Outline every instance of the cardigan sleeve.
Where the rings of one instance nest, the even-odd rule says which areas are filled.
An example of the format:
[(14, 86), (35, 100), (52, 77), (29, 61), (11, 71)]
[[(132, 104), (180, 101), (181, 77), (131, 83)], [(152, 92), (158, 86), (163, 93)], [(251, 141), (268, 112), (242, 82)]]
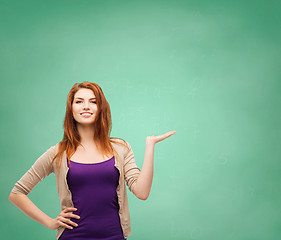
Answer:
[(126, 143), (129, 149), (126, 153), (125, 155), (124, 164), (124, 170), (125, 180), (128, 187), (131, 192), (133, 188), (136, 183), (138, 178), (141, 171), (137, 166), (135, 160), (134, 154), (130, 145), (127, 141)]
[(54, 146), (52, 146), (36, 160), (29, 170), (18, 180), (11, 191), (11, 192), (16, 193), (18, 193), (28, 195), (35, 186), (43, 179), (49, 175), (53, 172), (53, 166), (54, 165), (50, 166), (52, 160), (55, 155), (55, 151)]

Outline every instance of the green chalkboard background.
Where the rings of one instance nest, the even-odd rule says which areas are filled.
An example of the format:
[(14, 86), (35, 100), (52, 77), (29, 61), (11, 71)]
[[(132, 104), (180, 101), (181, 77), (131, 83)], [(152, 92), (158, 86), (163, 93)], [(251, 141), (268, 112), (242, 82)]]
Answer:
[[(154, 159), (154, 178), (149, 198), (145, 201), (139, 200), (127, 188), (131, 218), (132, 234), (127, 240), (194, 240), (274, 240), (281, 239), (281, 88), (281, 1), (200, 1), (162, 1), (158, 0), (140, 1), (79, 0), (55, 1), (21, 1), (1, 0), (0, 12), (1, 135), (1, 239), (19, 239), (40, 240), (55, 239), (56, 232), (45, 227), (27, 216), (11, 203), (8, 197), (13, 186), (38, 158), (51, 146), (63, 139), (63, 123), (68, 92), (75, 83), (86, 81), (95, 82), (101, 86), (111, 108), (113, 127), (111, 136), (121, 137), (130, 143), (133, 149), (137, 165), (142, 169), (146, 136), (163, 134), (172, 130), (177, 131), (174, 135), (156, 145)], [(36, 206), (53, 219), (61, 212), (56, 186), (55, 175), (51, 174), (37, 185), (28, 196)]]

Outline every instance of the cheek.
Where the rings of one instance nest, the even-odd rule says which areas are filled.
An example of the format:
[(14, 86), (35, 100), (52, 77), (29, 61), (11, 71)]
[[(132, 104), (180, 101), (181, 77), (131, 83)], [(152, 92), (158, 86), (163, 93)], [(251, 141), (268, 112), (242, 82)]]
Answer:
[(72, 109), (73, 113), (75, 114), (79, 114), (80, 113), (78, 107), (77, 106), (73, 106)]

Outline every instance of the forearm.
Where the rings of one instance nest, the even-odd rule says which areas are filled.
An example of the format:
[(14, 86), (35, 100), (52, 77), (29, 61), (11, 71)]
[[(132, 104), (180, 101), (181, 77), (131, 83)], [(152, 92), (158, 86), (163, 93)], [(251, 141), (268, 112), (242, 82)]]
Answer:
[(142, 169), (139, 176), (138, 177), (137, 182), (134, 188), (135, 195), (144, 200), (146, 200), (148, 197), (151, 189), (153, 177), (154, 154), (154, 152), (155, 144), (146, 142), (145, 154)]
[(39, 209), (27, 196), (28, 195), (11, 193), (9, 200), (17, 207), (28, 216), (39, 223), (49, 228), (50, 220), (52, 220), (52, 218), (51, 218)]

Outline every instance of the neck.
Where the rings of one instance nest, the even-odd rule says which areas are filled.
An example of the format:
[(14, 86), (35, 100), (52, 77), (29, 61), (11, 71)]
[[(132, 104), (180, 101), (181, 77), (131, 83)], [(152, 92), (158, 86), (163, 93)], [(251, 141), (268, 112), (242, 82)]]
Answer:
[(81, 138), (81, 144), (86, 147), (95, 145), (94, 136), (94, 129), (92, 125), (85, 125), (77, 124), (77, 129)]

